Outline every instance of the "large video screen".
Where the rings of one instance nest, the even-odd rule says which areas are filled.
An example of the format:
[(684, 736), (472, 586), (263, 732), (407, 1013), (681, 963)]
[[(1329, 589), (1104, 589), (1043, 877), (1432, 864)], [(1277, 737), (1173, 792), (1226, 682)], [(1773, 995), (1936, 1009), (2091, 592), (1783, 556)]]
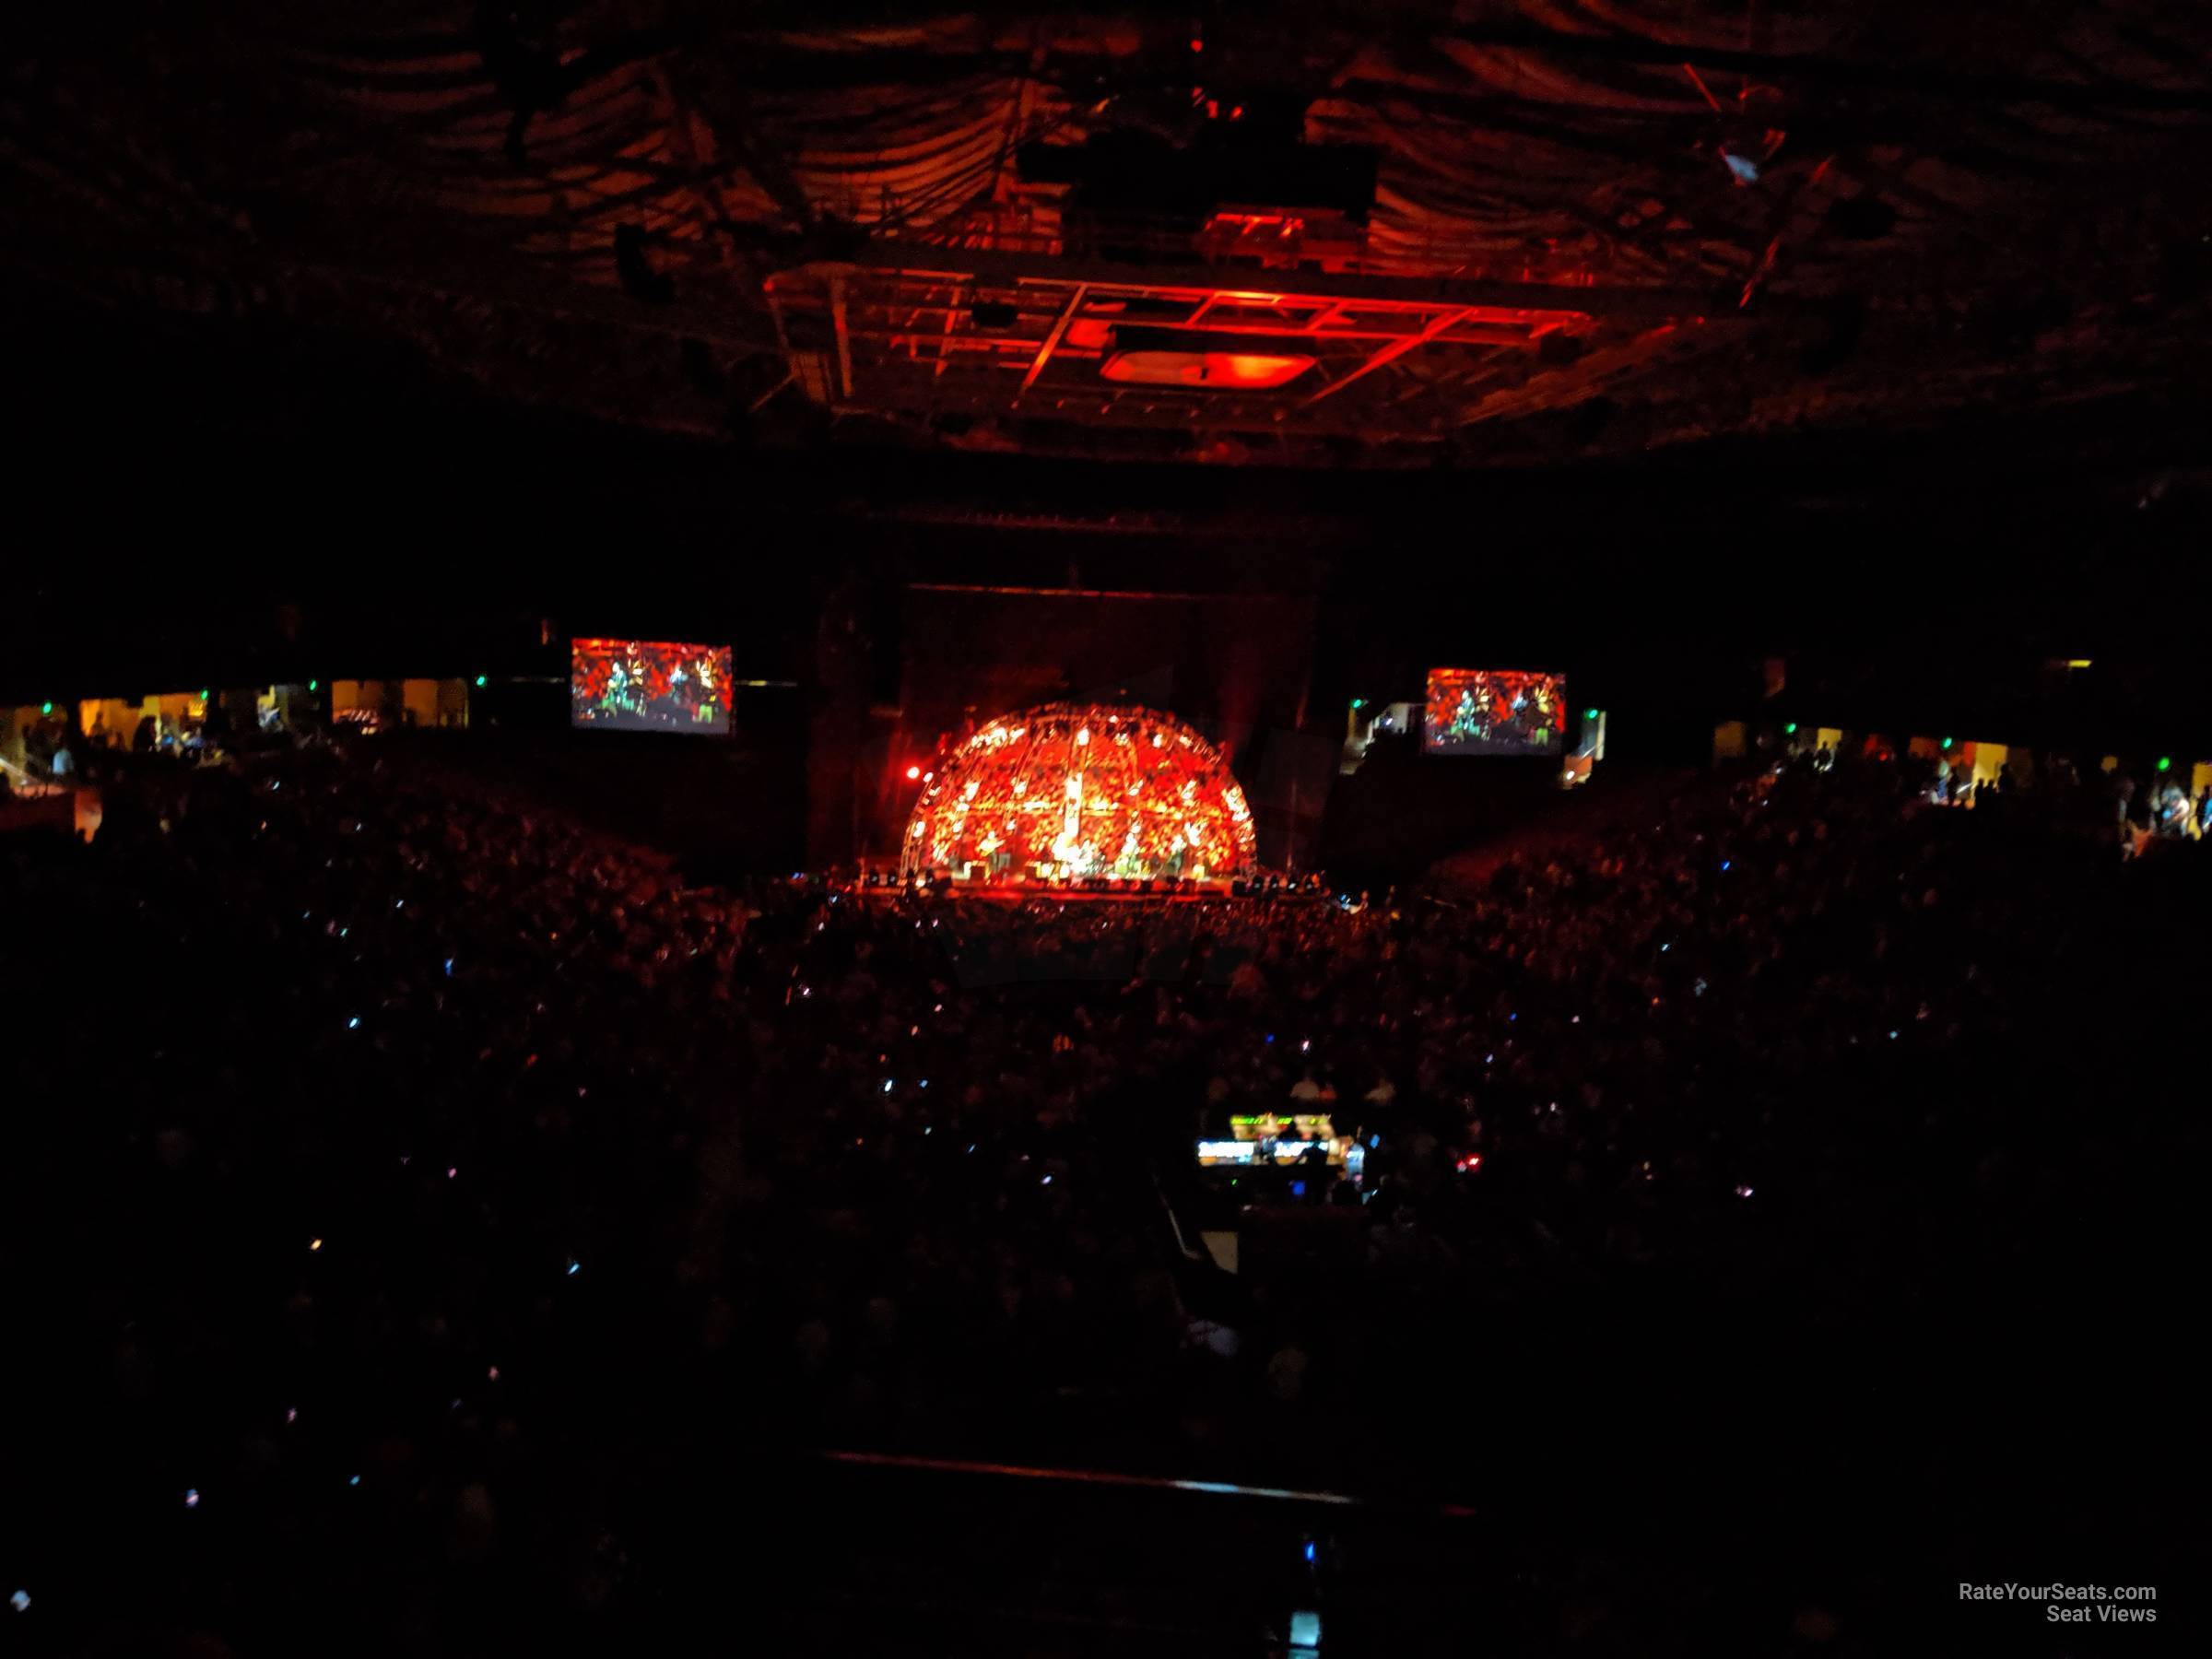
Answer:
[(693, 643), (582, 639), (571, 641), (571, 723), (576, 726), (727, 736), (731, 729), (731, 648)]
[(1524, 756), (1564, 753), (1567, 713), (1565, 677), (1545, 671), (1434, 669), (1428, 674), (1423, 748), (1431, 754)]

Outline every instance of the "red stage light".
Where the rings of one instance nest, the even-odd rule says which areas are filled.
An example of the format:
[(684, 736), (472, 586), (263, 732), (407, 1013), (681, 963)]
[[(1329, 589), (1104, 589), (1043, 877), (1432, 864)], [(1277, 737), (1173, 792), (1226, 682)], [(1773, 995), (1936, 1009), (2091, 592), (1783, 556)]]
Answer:
[(922, 775), (922, 769), (917, 765), (910, 765), (906, 770), (906, 776), (909, 781), (918, 781)]
[(1316, 359), (1306, 354), (1143, 349), (1113, 352), (1100, 366), (1101, 378), (1118, 383), (1188, 386), (1237, 390), (1267, 390), (1280, 387), (1312, 368)]
[(1000, 716), (974, 733), (927, 782), (909, 821), (901, 850), (902, 878), (942, 868), (968, 877), (1066, 879), (1234, 878), (1252, 872), (1256, 846), (1251, 812), (1234, 776), (1213, 747), (1172, 715), (1133, 706), (1054, 704)]

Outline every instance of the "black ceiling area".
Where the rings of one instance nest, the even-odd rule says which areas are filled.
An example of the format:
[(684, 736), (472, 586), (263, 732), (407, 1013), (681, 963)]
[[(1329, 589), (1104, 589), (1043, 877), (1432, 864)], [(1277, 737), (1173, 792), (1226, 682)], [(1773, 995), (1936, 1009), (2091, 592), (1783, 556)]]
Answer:
[(1142, 6), (1100, 15), (1019, 6), (718, 5), (679, 0), (540, 5), (142, 5), (40, 18), (19, 40), (0, 101), (0, 264), (10, 290), (96, 307), (336, 335), (510, 404), (712, 440), (1341, 468), (1473, 467), (1641, 453), (1735, 437), (1928, 430), (1963, 416), (2098, 408), (2156, 448), (2198, 437), (2212, 209), (2191, 185), (2212, 160), (2212, 14), (2127, 0), (2038, 0), (2005, 6), (1709, 2)]

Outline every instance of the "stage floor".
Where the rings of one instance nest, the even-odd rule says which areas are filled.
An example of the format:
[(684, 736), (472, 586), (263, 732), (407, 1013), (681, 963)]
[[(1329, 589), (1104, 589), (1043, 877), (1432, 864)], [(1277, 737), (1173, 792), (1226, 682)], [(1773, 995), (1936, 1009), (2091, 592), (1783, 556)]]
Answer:
[[(1333, 890), (1278, 889), (1272, 893), (1236, 893), (1230, 883), (1202, 883), (1186, 891), (1138, 890), (1132, 883), (1102, 889), (1041, 883), (1012, 884), (959, 884), (928, 889), (928, 898), (971, 903), (1010, 905), (1032, 901), (1112, 905), (1292, 902), (1299, 903), (1334, 903)], [(857, 887), (847, 890), (861, 900), (890, 900), (913, 897), (914, 888), (895, 884), (879, 887)]]

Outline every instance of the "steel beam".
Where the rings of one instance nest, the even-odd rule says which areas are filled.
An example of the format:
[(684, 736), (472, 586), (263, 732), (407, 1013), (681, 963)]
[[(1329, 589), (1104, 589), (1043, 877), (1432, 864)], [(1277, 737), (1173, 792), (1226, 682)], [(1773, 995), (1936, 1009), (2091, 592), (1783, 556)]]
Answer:
[(1523, 283), (1483, 279), (1417, 278), (1371, 275), (1249, 271), (1228, 267), (1124, 265), (1049, 256), (947, 248), (884, 240), (870, 241), (837, 268), (860, 268), (941, 281), (958, 280), (1013, 287), (1027, 283), (1060, 287), (1077, 282), (1099, 293), (1144, 294), (1175, 289), (1197, 300), (1247, 296), (1256, 300), (1294, 297), (1330, 301), (1406, 303), (1524, 312), (1535, 316), (1583, 315), (1660, 321), (1704, 317), (1734, 309), (1731, 296), (1686, 289)]
[(1300, 407), (1309, 407), (1391, 362), (1419, 346), (1430, 342), (1469, 313), (1465, 310), (1446, 314), (1417, 333), (1381, 347), (1358, 367), (1313, 393), (1302, 401)]
[(1077, 284), (1038, 349), (1027, 371), (1017, 396), (1027, 393), (1037, 382), (1053, 353), (1065, 335), (1088, 291), (1085, 285)]

